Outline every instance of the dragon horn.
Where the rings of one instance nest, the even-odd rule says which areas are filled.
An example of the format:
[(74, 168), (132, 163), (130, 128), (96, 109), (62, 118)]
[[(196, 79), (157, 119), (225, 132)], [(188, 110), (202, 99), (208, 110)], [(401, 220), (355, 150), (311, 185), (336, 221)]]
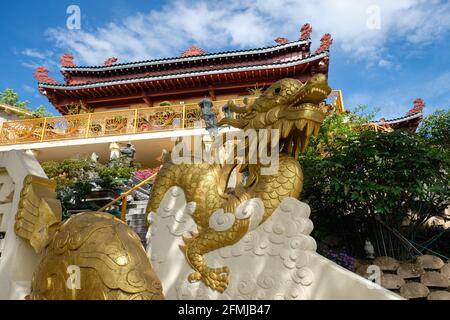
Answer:
[[(248, 111), (247, 108), (248, 107), (241, 107), (237, 106), (234, 102), (230, 100), (227, 104), (231, 111), (237, 113), (246, 113)], [(248, 100), (249, 99), (245, 100), (244, 99), (244, 104), (246, 104), (247, 106)]]

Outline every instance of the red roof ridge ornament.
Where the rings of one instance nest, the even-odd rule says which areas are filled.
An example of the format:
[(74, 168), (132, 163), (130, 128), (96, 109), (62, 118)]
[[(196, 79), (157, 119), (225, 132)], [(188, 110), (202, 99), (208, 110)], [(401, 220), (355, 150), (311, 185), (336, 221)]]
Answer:
[(418, 98), (413, 101), (413, 106), (407, 113), (407, 115), (411, 115), (420, 112), (422, 112), (426, 104), (425, 103), (423, 99), (419, 98)]
[(315, 53), (318, 54), (322, 53), (329, 50), (333, 42), (333, 40), (331, 34), (327, 33), (325, 34), (324, 34), (320, 41), (321, 41), (321, 45), (320, 46), (316, 51)]
[(117, 62), (118, 60), (119, 59), (115, 57), (112, 57), (108, 58), (106, 61), (105, 59), (104, 65), (106, 66), (110, 66)]
[(191, 46), (180, 55), (183, 57), (187, 57), (191, 56), (204, 55), (206, 52), (201, 48), (195, 45), (193, 45)]
[(76, 67), (76, 65), (74, 62), (74, 57), (72, 54), (68, 53), (64, 53), (61, 57), (60, 60), (61, 66), (64, 67)]
[(289, 39), (283, 37), (279, 37), (274, 40), (278, 45), (281, 45), (289, 43)]
[(35, 72), (34, 75), (35, 79), (40, 83), (54, 84), (58, 84), (58, 82), (54, 79), (50, 77), (48, 73), (49, 73), (48, 69), (44, 67), (38, 67)]
[(301, 33), (300, 40), (303, 41), (310, 39), (310, 36), (312, 32), (312, 27), (309, 23), (305, 23), (300, 30)]

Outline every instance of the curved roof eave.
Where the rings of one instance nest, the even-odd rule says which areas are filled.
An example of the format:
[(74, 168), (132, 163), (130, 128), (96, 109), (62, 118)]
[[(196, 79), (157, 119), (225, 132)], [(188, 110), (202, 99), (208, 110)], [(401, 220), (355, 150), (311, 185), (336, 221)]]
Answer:
[(111, 85), (145, 82), (147, 81), (168, 80), (172, 79), (207, 75), (224, 73), (225, 72), (229, 73), (236, 72), (258, 70), (263, 70), (276, 68), (289, 67), (314, 61), (316, 61), (328, 56), (328, 52), (323, 52), (323, 53), (306, 58), (293, 60), (286, 62), (263, 65), (256, 65), (221, 69), (198, 71), (185, 73), (181, 73), (158, 76), (154, 76), (137, 78), (114, 80), (85, 84), (75, 85), (57, 84), (57, 85), (45, 83), (39, 83), (39, 88), (74, 90), (94, 88)]
[(234, 56), (238, 56), (246, 53), (251, 54), (255, 54), (271, 52), (304, 44), (310, 44), (310, 40), (297, 40), (299, 41), (291, 42), (286, 44), (254, 49), (231, 51), (215, 53), (185, 57), (181, 57), (165, 58), (150, 60), (117, 64), (109, 66), (90, 66), (62, 67), (60, 71), (64, 72), (93, 71), (109, 71), (130, 68), (171, 63), (184, 62), (210, 59)]

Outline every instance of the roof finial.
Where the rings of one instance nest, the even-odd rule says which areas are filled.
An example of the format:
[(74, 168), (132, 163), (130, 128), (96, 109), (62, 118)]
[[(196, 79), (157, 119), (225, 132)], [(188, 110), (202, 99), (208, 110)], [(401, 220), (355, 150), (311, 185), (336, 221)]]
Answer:
[(329, 50), (333, 42), (333, 40), (331, 34), (327, 33), (321, 38), (321, 44), (319, 48), (317, 49), (315, 53), (318, 54)]
[(48, 73), (49, 73), (48, 69), (44, 67), (38, 67), (35, 72), (34, 75), (34, 76), (39, 83), (56, 84), (58, 84), (58, 82), (54, 79), (50, 77)]
[(283, 37), (279, 37), (274, 40), (277, 44), (281, 45), (289, 43), (289, 39)]
[(425, 103), (423, 99), (419, 98), (418, 98), (413, 101), (413, 106), (407, 113), (407, 115), (411, 115), (420, 112), (422, 112), (426, 104)]
[(64, 67), (76, 67), (76, 65), (74, 62), (74, 57), (72, 54), (68, 53), (64, 53), (61, 57), (60, 60), (61, 66)]
[(309, 39), (313, 29), (312, 30), (312, 26), (308, 23), (305, 23), (300, 30), (301, 33), (300, 40), (304, 41)]
[(191, 46), (180, 55), (183, 57), (187, 57), (192, 56), (201, 55), (205, 54), (205, 51), (199, 47), (195, 45), (193, 45)]
[(115, 57), (112, 57), (108, 58), (106, 61), (105, 59), (104, 65), (106, 66), (110, 66), (117, 62), (118, 60), (119, 59)]

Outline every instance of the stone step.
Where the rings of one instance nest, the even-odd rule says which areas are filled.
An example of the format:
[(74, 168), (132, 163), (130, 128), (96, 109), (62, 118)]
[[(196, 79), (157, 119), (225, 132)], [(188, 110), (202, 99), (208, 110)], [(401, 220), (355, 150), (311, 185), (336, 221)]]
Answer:
[(148, 203), (148, 200), (142, 200), (138, 201), (133, 201), (131, 202), (133, 205), (144, 206), (146, 207)]
[(146, 215), (144, 214), (133, 214), (131, 215), (127, 215), (127, 220), (134, 220), (132, 221), (139, 220), (144, 219), (144, 220), (146, 219)]

